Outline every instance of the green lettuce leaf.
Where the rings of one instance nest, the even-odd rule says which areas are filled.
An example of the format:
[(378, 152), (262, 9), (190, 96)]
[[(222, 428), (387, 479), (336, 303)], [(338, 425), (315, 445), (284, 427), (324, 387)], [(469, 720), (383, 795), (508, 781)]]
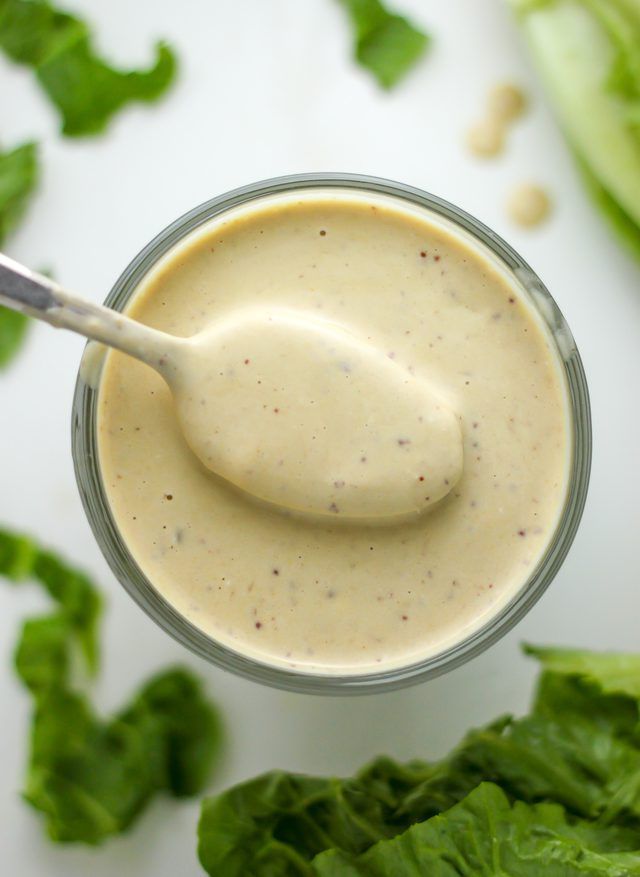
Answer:
[[(26, 143), (11, 151), (0, 154), (0, 246), (22, 218), (29, 200), (35, 189), (38, 178), (38, 167), (37, 148), (35, 143)], [(19, 349), (24, 339), (28, 323), (26, 316), (0, 306), (0, 370), (7, 365)]]
[(483, 783), (462, 801), (447, 812), (415, 826), (393, 840), (381, 841), (361, 856), (355, 857), (333, 850), (321, 854), (313, 863), (311, 873), (320, 877), (445, 877), (541, 877), (597, 877), (629, 877), (640, 874), (640, 852), (634, 851), (638, 841), (637, 833), (570, 820), (562, 808), (553, 804), (526, 805), (521, 802), (510, 803), (503, 791), (493, 784)]
[(97, 626), (102, 602), (91, 580), (50, 551), (44, 550), (27, 536), (0, 531), (0, 575), (12, 583), (39, 582), (56, 604), (53, 613), (25, 621), (15, 655), (17, 674), (35, 698), (30, 750), (24, 798), (44, 815), (47, 833), (55, 841), (97, 844), (129, 827), (155, 795), (164, 791), (174, 797), (194, 796), (204, 788), (218, 755), (222, 732), (217, 712), (207, 699), (197, 678), (186, 669), (170, 668), (153, 677), (115, 717), (105, 720), (98, 716), (86, 694), (80, 692), (75, 683), (80, 667), (93, 674), (98, 664)]
[(396, 813), (405, 795), (422, 782), (432, 771), (427, 764), (417, 761), (400, 766), (388, 758), (379, 758), (352, 779), (318, 778), (273, 771), (204, 801), (198, 830), (200, 859), (207, 873), (221, 877), (241, 877), (248, 874), (306, 874), (311, 859), (321, 851), (334, 847), (353, 853), (362, 852), (382, 837), (392, 837), (410, 824), (405, 817), (397, 818)]
[(555, 110), (594, 201), (619, 235), (636, 254), (640, 256), (640, 0), (507, 0), (519, 17)]
[(60, 689), (66, 685), (71, 675), (71, 654), (73, 647), (73, 630), (64, 612), (55, 612), (49, 615), (29, 619), (23, 624), (22, 633), (13, 658), (18, 675), (27, 688), (36, 694), (53, 689)]
[(505, 718), (483, 729), (472, 731), (434, 773), (405, 797), (400, 810), (411, 821), (420, 821), (453, 804), (480, 782), (488, 780), (498, 784), (512, 797), (529, 802), (544, 800), (560, 803), (574, 816), (640, 827), (640, 735), (638, 731), (638, 693), (640, 689), (640, 657), (631, 655), (600, 654), (557, 649), (536, 649), (528, 646), (527, 652), (542, 661), (543, 667), (531, 713), (518, 720)]
[[(69, 685), (68, 671), (72, 660), (70, 653), (74, 645), (78, 646), (84, 657), (88, 671), (94, 674), (98, 666), (97, 628), (101, 612), (102, 602), (98, 592), (87, 575), (69, 565), (54, 553), (40, 548), (36, 542), (27, 536), (0, 530), (0, 575), (17, 585), (31, 580), (39, 582), (58, 606), (54, 615), (25, 624), (16, 655), (17, 666), (23, 682), (35, 692), (34, 680), (43, 679), (58, 687)], [(60, 657), (64, 647), (65, 658)]]
[(640, 827), (640, 735), (638, 731), (638, 700), (640, 689), (640, 657), (527, 647), (527, 652), (542, 661), (543, 668), (531, 714), (517, 720), (506, 717), (482, 729), (471, 731), (458, 747), (419, 785), (404, 797), (398, 813), (410, 822), (419, 822), (451, 806), (482, 781), (493, 781), (513, 797), (529, 802), (544, 800), (560, 803), (574, 816)]
[(160, 673), (147, 682), (132, 703), (119, 714), (119, 722), (142, 729), (154, 726), (160, 737), (162, 756), (157, 774), (161, 788), (165, 788), (175, 797), (190, 797), (199, 793), (210, 775), (219, 753), (222, 731), (219, 715), (204, 697), (200, 680), (187, 670), (178, 667)]
[(205, 698), (198, 680), (186, 669), (173, 668), (158, 675), (145, 685), (129, 706), (108, 722), (97, 718), (88, 700), (74, 691), (51, 689), (38, 700), (32, 730), (30, 763), (24, 796), (29, 803), (45, 815), (47, 833), (53, 841), (97, 844), (128, 829), (154, 795), (163, 791), (177, 797), (198, 794), (207, 780), (218, 748), (220, 730), (217, 714)]
[(22, 314), (4, 307), (0, 305), (0, 370), (7, 366), (18, 352), (22, 346), (28, 326), (28, 320), (26, 316)]
[(165, 43), (156, 44), (154, 62), (148, 70), (127, 72), (115, 69), (99, 57), (93, 49), (91, 32), (86, 23), (77, 17), (55, 8), (45, 0), (0, 0), (0, 47), (14, 62), (32, 67), (39, 83), (60, 114), (63, 134), (70, 136), (80, 136), (96, 134), (104, 130), (112, 116), (129, 102), (151, 102), (160, 97), (174, 80), (177, 59)]
[(623, 653), (599, 653), (583, 650), (537, 647), (528, 645), (524, 647), (525, 653), (537, 659), (545, 670), (584, 685), (591, 685), (598, 689), (601, 695), (620, 695), (636, 703), (640, 701), (640, 655)]
[(338, 0), (350, 15), (355, 37), (355, 56), (360, 65), (369, 70), (383, 88), (389, 89), (396, 85), (420, 59), (430, 42), (430, 38), (404, 17), (388, 11), (379, 0)]
[[(342, 779), (310, 777), (274, 772), (241, 784), (203, 803), (199, 832), (199, 855), (206, 872), (217, 877), (252, 875), (372, 874), (399, 875), (414, 872), (400, 870), (413, 840), (392, 845), (393, 837), (421, 838), (417, 828), (466, 801), (481, 784), (490, 782), (500, 789), (504, 800), (522, 802), (513, 812), (533, 815), (538, 804), (552, 805), (568, 826), (591, 822), (593, 831), (604, 825), (625, 832), (632, 846), (612, 845), (608, 850), (640, 849), (640, 656), (607, 654), (527, 647), (526, 651), (540, 661), (543, 669), (531, 712), (519, 720), (506, 715), (483, 728), (471, 731), (449, 756), (435, 763), (415, 761), (404, 765), (380, 757), (352, 778)], [(579, 874), (575, 843), (569, 842), (566, 825), (557, 844), (533, 853), (531, 870), (493, 871), (480, 869), (474, 873), (541, 874), (557, 856), (558, 875)], [(640, 872), (625, 870), (624, 859), (602, 861), (603, 871), (594, 870), (596, 859), (585, 858), (585, 873), (623, 877)], [(472, 866), (462, 856), (461, 872), (435, 869), (429, 835), (422, 874), (474, 874)], [(377, 843), (394, 857), (385, 852), (366, 854)]]
[(28, 142), (8, 152), (0, 153), (0, 244), (4, 242), (9, 233), (13, 230), (23, 216), (30, 197), (35, 189), (38, 179), (38, 164), (37, 147), (35, 143)]

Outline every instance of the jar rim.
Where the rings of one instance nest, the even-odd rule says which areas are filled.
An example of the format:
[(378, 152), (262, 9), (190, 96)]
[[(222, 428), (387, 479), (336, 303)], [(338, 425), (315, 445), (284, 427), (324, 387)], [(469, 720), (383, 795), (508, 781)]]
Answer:
[[(307, 693), (344, 694), (385, 691), (430, 679), (447, 672), (479, 654), (508, 632), (530, 610), (551, 583), (567, 555), (578, 528), (587, 496), (591, 462), (592, 442), (590, 404), (584, 368), (573, 337), (553, 297), (529, 265), (502, 238), (474, 217), (443, 199), (411, 186), (377, 177), (346, 173), (314, 173), (283, 176), (250, 184), (208, 200), (179, 217), (156, 236), (137, 254), (118, 278), (104, 304), (121, 311), (146, 274), (180, 241), (204, 224), (234, 208), (265, 196), (308, 189), (338, 188), (394, 197), (426, 209), (462, 230), (486, 248), (506, 268), (528, 296), (531, 305), (548, 325), (565, 373), (572, 452), (566, 497), (553, 537), (529, 578), (499, 611), (478, 628), (446, 649), (407, 665), (373, 672), (336, 675), (278, 666), (237, 652), (210, 637), (177, 611), (157, 591), (134, 560), (118, 530), (101, 477), (97, 438), (97, 389), (91, 388), (78, 374), (72, 407), (72, 452), (75, 474), (83, 506), (97, 543), (120, 584), (160, 627), (196, 654), (217, 665), (246, 678), (279, 688)], [(564, 338), (562, 350), (557, 338)]]

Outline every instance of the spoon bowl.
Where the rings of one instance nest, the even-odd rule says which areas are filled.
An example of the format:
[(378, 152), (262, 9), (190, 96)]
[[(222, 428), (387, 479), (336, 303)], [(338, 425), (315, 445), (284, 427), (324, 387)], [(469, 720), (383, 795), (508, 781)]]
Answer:
[(179, 338), (141, 324), (121, 314), (71, 295), (50, 279), (37, 274), (0, 254), (0, 303), (59, 327), (71, 330), (138, 358), (161, 374), (172, 390), (177, 416), (188, 445), (207, 468), (241, 490), (284, 511), (347, 522), (394, 523), (403, 518), (422, 513), (446, 496), (461, 476), (463, 464), (461, 426), (453, 411), (429, 384), (392, 359), (371, 342), (344, 327), (302, 310), (237, 310), (191, 338)]

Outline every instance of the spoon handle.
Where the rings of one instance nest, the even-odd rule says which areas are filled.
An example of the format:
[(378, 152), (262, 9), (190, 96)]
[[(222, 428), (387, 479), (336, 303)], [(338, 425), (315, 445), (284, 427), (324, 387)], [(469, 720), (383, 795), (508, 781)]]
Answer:
[(0, 253), (0, 304), (46, 322), (55, 327), (68, 329), (122, 351), (146, 362), (157, 370), (163, 370), (174, 347), (183, 343), (183, 340), (148, 327), (104, 306), (95, 304), (70, 294), (52, 280), (31, 270)]

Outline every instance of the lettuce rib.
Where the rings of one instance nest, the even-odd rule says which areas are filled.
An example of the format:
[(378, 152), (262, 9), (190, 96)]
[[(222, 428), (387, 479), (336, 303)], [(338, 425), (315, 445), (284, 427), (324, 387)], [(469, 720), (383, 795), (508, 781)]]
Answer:
[(590, 183), (590, 189), (598, 195), (595, 201), (633, 249), (640, 253), (640, 0), (547, 0), (543, 2), (527, 0), (508, 0), (520, 16), (537, 64), (553, 103), (561, 125)]

